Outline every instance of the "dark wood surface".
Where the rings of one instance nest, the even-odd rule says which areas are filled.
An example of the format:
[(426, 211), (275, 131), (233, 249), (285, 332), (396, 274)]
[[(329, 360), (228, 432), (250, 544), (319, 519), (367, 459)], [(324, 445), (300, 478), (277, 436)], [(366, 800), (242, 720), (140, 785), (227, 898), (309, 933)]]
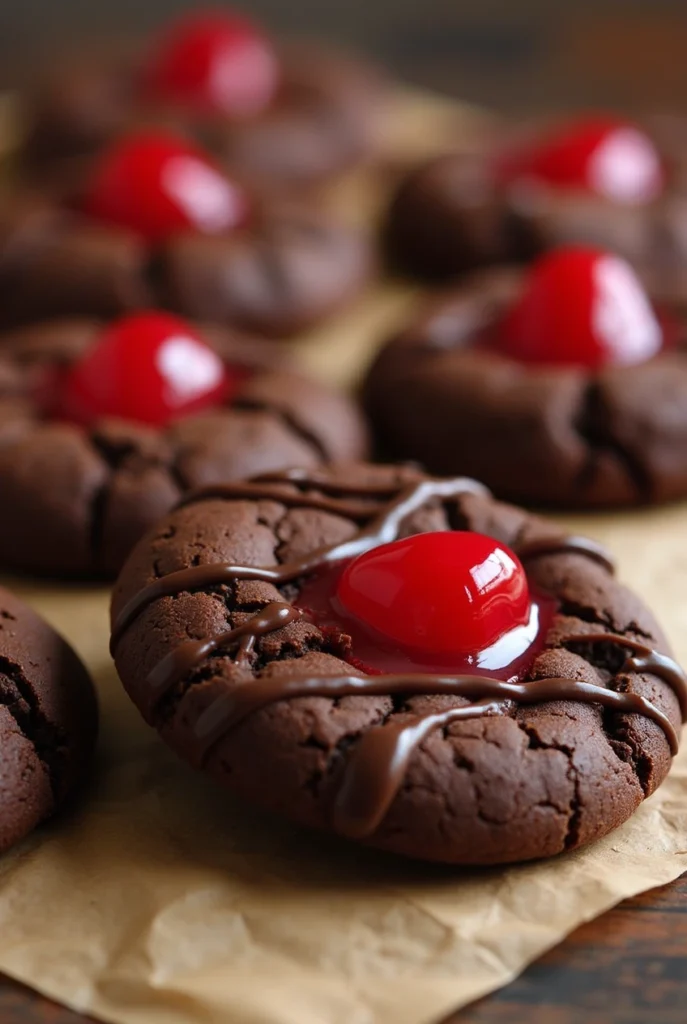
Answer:
[(687, 1020), (687, 878), (686, 874), (678, 882), (630, 900), (598, 919), (578, 929), (564, 942), (531, 967), (512, 984), (451, 1018), (450, 1024), (511, 1024), (525, 1020), (530, 1024), (684, 1024)]
[[(225, 0), (227, 6), (243, 6), (273, 29), (284, 33), (327, 37), (380, 58), (403, 78), (474, 101), (518, 110), (597, 104), (618, 107), (686, 105), (687, 99), (687, 62), (684, 57), (687, 22), (686, 0), (408, 0), (347, 0), (343, 2), (300, 0), (297, 4), (276, 0)], [(194, 6), (222, 6), (221, 0), (9, 0), (0, 0), (0, 86), (34, 75), (36, 66), (66, 46), (73, 50), (78, 44), (104, 35), (108, 39), (151, 33), (166, 19)]]
[[(511, 1024), (525, 1020), (530, 1024), (684, 1024), (687, 1019), (687, 875), (677, 882), (631, 900), (574, 932), (567, 940), (529, 968), (511, 985), (452, 1016), (445, 1024)], [(0, 977), (0, 1023), (5, 1024), (84, 1024), (88, 1019), (38, 997), (23, 987)]]

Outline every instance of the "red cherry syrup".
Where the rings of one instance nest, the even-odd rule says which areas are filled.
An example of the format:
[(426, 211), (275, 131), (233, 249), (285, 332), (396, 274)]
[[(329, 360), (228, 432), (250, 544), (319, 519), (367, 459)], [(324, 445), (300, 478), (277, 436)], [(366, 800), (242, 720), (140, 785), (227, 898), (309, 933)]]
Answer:
[(380, 546), (349, 561), (332, 565), (305, 582), (296, 603), (306, 615), (333, 637), (344, 635), (351, 637), (350, 663), (370, 673), (426, 672), (436, 674), (483, 673), (507, 680), (523, 675), (542, 646), (553, 611), (553, 601), (531, 591), (523, 566), (511, 550), (489, 537), (477, 533), (458, 531), (421, 534)]

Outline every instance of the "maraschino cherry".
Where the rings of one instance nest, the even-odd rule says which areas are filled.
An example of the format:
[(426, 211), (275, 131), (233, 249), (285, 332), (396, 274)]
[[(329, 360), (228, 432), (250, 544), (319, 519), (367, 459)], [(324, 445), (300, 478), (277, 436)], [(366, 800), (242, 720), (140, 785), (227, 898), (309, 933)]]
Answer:
[(497, 330), (495, 345), (500, 351), (519, 361), (596, 368), (612, 364), (629, 364), (645, 361), (657, 354), (664, 342), (663, 330), (646, 294), (631, 266), (624, 259), (602, 250), (580, 247), (566, 247), (546, 253), (531, 267), (520, 299), (508, 312)]
[(191, 228), (207, 234), (229, 231), (246, 221), (249, 211), (249, 202), (245, 191), (219, 171), (201, 150), (182, 139), (162, 131), (132, 134), (116, 142), (101, 158), (86, 193), (84, 205), (87, 213), (100, 220), (132, 229), (151, 241), (160, 241), (173, 234)]
[(665, 170), (660, 155), (649, 136), (632, 124), (603, 117), (595, 117), (569, 124), (531, 150), (507, 154), (501, 167), (502, 175), (508, 180), (532, 179), (560, 188), (587, 190), (617, 203), (642, 204), (656, 199), (665, 186)]
[(63, 380), (57, 410), (57, 417), (88, 426), (99, 417), (114, 417), (162, 427), (173, 419), (203, 410), (227, 400), (237, 382), (228, 372), (218, 356), (184, 320), (164, 313), (152, 311), (126, 316), (108, 326), (87, 354), (69, 370)]
[(173, 24), (161, 40), (151, 57), (145, 80), (147, 91), (156, 99), (188, 106), (197, 110), (218, 113), (234, 118), (242, 118), (257, 114), (272, 102), (279, 83), (279, 63), (274, 47), (258, 27), (245, 17), (235, 13), (218, 11), (190, 15)]
[(542, 629), (542, 602), (531, 595), (524, 569), (514, 553), (490, 537), (475, 533), (445, 531), (418, 535), (379, 546), (342, 565), (336, 565), (303, 585), (297, 603), (312, 620), (336, 636), (345, 635), (352, 639), (351, 662), (369, 672), (427, 671), (432, 672), (487, 671), (506, 678), (516, 677), (533, 657)]

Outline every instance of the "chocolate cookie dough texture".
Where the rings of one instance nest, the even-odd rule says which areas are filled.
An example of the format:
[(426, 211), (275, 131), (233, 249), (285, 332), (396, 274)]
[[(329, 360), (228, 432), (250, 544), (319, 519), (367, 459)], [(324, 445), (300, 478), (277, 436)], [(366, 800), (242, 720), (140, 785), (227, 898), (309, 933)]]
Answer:
[(5, 193), (0, 202), (0, 326), (9, 327), (57, 316), (111, 317), (130, 311), (160, 307), (194, 319), (206, 320), (270, 336), (288, 336), (316, 324), (357, 295), (370, 277), (372, 262), (370, 243), (364, 235), (320, 210), (268, 205), (245, 227), (214, 235), (190, 230), (175, 233), (159, 243), (148, 242), (134, 231), (97, 221), (51, 200), (48, 195), (22, 191)]
[[(438, 481), (408, 468), (352, 465), (319, 471), (293, 471), (201, 491), (161, 521), (135, 548), (114, 591), (112, 651), (125, 688), (148, 722), (179, 755), (245, 798), (297, 821), (409, 856), (457, 864), (489, 864), (543, 857), (576, 848), (617, 828), (660, 783), (668, 772), (687, 702), (684, 676), (669, 656), (665, 638), (644, 603), (616, 581), (609, 558), (593, 543), (563, 535), (557, 528), (521, 510), (495, 502), (481, 486), (465, 478)], [(299, 591), (314, 574), (389, 541), (421, 532), (454, 530), (485, 534), (512, 548), (525, 566), (529, 586), (556, 602), (544, 643), (517, 684), (481, 675), (364, 674), (340, 632), (320, 629), (298, 606)]]
[[(582, 347), (590, 338), (580, 336), (580, 362), (567, 364), (523, 361), (500, 347), (498, 337), (509, 309), (521, 298), (527, 285), (525, 271), (485, 271), (427, 304), (410, 323), (383, 346), (364, 381), (363, 398), (381, 452), (390, 458), (416, 460), (438, 474), (464, 473), (477, 476), (502, 497), (525, 503), (573, 508), (616, 507), (669, 501), (687, 494), (687, 356), (684, 345), (684, 323), (677, 310), (668, 308), (672, 337), (648, 359), (586, 367)], [(659, 326), (648, 305), (638, 306), (634, 289), (619, 322), (623, 344)], [(552, 360), (561, 337), (554, 332), (549, 337)]]
[(556, 245), (584, 244), (606, 248), (628, 259), (643, 277), (653, 294), (684, 305), (687, 261), (687, 208), (684, 191), (685, 149), (675, 144), (676, 130), (610, 122), (606, 129), (589, 124), (504, 127), (498, 140), (494, 131), (481, 151), (449, 152), (426, 161), (403, 176), (390, 202), (383, 229), (383, 243), (389, 263), (398, 270), (431, 282), (446, 282), (480, 268), (527, 262)]
[(77, 787), (85, 781), (97, 733), (97, 706), (90, 678), (73, 650), (36, 614), (4, 588), (0, 589), (0, 853), (15, 844), (62, 807)]
[(86, 427), (46, 417), (35, 395), (46, 371), (70, 366), (93, 345), (103, 326), (88, 320), (49, 322), (2, 336), (0, 347), (0, 565), (39, 574), (69, 577), (111, 576), (117, 572), (133, 544), (158, 518), (170, 509), (189, 488), (296, 464), (314, 467), (329, 459), (356, 458), (366, 449), (366, 431), (353, 403), (323, 386), (280, 368), (270, 343), (212, 328), (203, 329), (202, 335), (233, 371), (242, 368), (247, 374), (228, 404), (176, 421), (164, 429), (113, 419), (101, 419)]

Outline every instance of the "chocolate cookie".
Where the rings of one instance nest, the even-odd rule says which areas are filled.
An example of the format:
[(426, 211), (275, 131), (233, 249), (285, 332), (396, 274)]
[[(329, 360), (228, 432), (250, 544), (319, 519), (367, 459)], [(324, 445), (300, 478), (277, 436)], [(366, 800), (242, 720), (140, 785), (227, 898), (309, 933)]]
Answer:
[(556, 246), (574, 244), (594, 245), (611, 250), (631, 261), (654, 293), (684, 305), (687, 261), (687, 208), (684, 190), (684, 153), (680, 164), (672, 152), (671, 172), (657, 191), (643, 201), (621, 201), (574, 180), (555, 181), (554, 169), (561, 174), (565, 167), (548, 168), (554, 180), (511, 169), (504, 174), (497, 145), (480, 152), (454, 152), (435, 157), (410, 171), (400, 182), (390, 202), (383, 228), (383, 243), (389, 263), (399, 271), (432, 282), (446, 282), (475, 269), (507, 263), (523, 263)]
[(372, 260), (369, 242), (359, 231), (345, 226), (325, 212), (288, 206), (264, 208), (246, 228), (219, 234), (184, 231), (157, 243), (148, 242), (132, 231), (91, 219), (51, 201), (46, 195), (7, 193), (0, 207), (0, 324), (7, 327), (52, 317), (79, 315), (106, 318), (132, 310), (162, 307), (195, 319), (212, 321), (271, 336), (291, 335), (316, 323), (355, 297), (370, 277)]
[(381, 150), (386, 118), (389, 114), (389, 87), (380, 70), (364, 61), (312, 43), (295, 43), (283, 49), (284, 76), (281, 94), (274, 105), (257, 118), (229, 128), (217, 122), (206, 126), (204, 138), (212, 151), (217, 152), (222, 163), (266, 190), (300, 190), (334, 178), (352, 167), (373, 157)]
[[(580, 846), (618, 827), (661, 782), (670, 766), (687, 700), (685, 677), (668, 655), (666, 642), (650, 611), (615, 579), (609, 557), (593, 542), (564, 536), (557, 527), (516, 508), (498, 503), (474, 480), (434, 480), (413, 469), (349, 464), (317, 472), (293, 471), (195, 493), (153, 529), (133, 551), (114, 590), (112, 648), (120, 678), (143, 715), (177, 753), (240, 795), (301, 822), (409, 856), (459, 864), (499, 863), (548, 856)], [(477, 641), (487, 622), (502, 626), (524, 597), (528, 611), (539, 606), (535, 641), (530, 635), (515, 672), (507, 654), (497, 665)], [(452, 644), (457, 633), (469, 639), (454, 661), (439, 644)], [(358, 615), (366, 600), (386, 634)], [(417, 544), (434, 553), (406, 568)], [(471, 663), (469, 636), (473, 627), (477, 654)], [(471, 559), (471, 544), (488, 553)]]
[[(433, 472), (475, 474), (502, 497), (527, 503), (575, 508), (614, 507), (667, 501), (687, 494), (687, 355), (683, 322), (674, 321), (674, 338), (652, 358), (629, 365), (548, 365), (522, 361), (486, 342), (525, 290), (526, 273), (516, 270), (484, 272), (426, 306), (410, 325), (382, 347), (364, 383), (364, 403), (373, 425), (381, 451), (389, 457), (418, 460)], [(631, 292), (629, 318), (648, 318), (647, 309), (637, 308)], [(559, 338), (550, 338), (553, 351)]]
[(299, 191), (330, 179), (378, 151), (388, 103), (388, 88), (382, 73), (367, 63), (320, 46), (304, 43), (280, 47), (281, 82), (272, 102), (253, 116), (229, 119), (220, 114), (154, 99), (144, 94), (145, 55), (99, 53), (92, 59), (82, 54), (47, 73), (25, 101), (29, 128), (20, 155), (23, 173), (45, 184), (79, 176), (101, 147), (121, 133), (144, 125), (171, 125), (209, 147), (229, 171), (268, 191)]
[(58, 810), (82, 781), (92, 754), (97, 731), (97, 706), (91, 680), (75, 652), (46, 622), (4, 588), (0, 588), (0, 743), (2, 749), (0, 779), (0, 853), (16, 843)]
[(272, 344), (216, 329), (202, 328), (202, 335), (233, 371), (242, 376), (229, 404), (174, 421), (164, 429), (120, 420), (100, 418), (86, 427), (45, 418), (36, 397), (48, 370), (59, 367), (65, 370), (89, 350), (102, 327), (96, 322), (80, 320), (44, 324), (5, 335), (0, 342), (0, 565), (29, 572), (70, 577), (115, 575), (136, 539), (191, 487), (295, 464), (316, 465), (333, 458), (358, 457), (366, 448), (365, 430), (356, 408), (347, 399), (278, 365)]
[(508, 200), (507, 194), (496, 185), (484, 154), (456, 153), (432, 158), (404, 175), (392, 196), (382, 228), (382, 244), (389, 264), (393, 269), (429, 282), (444, 282), (481, 267), (507, 262), (524, 260), (536, 252), (539, 243), (528, 220)]

